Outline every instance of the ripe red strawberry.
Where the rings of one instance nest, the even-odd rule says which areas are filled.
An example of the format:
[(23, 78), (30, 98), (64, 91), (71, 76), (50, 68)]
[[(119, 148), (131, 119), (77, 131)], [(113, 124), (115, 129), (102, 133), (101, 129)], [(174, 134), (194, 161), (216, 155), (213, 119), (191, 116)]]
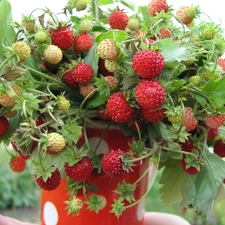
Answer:
[(43, 189), (49, 191), (55, 190), (60, 184), (61, 180), (61, 176), (59, 170), (57, 169), (53, 172), (52, 172), (51, 176), (46, 179), (48, 180), (44, 181), (42, 177), (40, 177), (36, 178), (36, 183)]
[(133, 56), (132, 61), (132, 67), (135, 73), (139, 76), (145, 79), (153, 79), (159, 75), (162, 71), (164, 69), (165, 63), (164, 58), (161, 54), (161, 53), (151, 50), (143, 50), (138, 52)]
[(9, 123), (6, 117), (4, 116), (0, 116), (0, 138), (4, 136), (7, 132), (9, 128)]
[(60, 27), (56, 29), (51, 29), (50, 32), (52, 43), (52, 44), (57, 46), (61, 49), (64, 50), (68, 49), (73, 46), (74, 40), (74, 33), (72, 29), (68, 27)]
[(171, 35), (170, 28), (165, 28), (167, 29), (160, 29), (159, 33), (160, 37), (161, 39), (162, 37), (162, 39), (171, 37)]
[(186, 127), (186, 131), (188, 132), (193, 130), (197, 127), (198, 123), (198, 121), (194, 116), (194, 115), (193, 111), (191, 107), (185, 107), (185, 112), (183, 125)]
[(93, 78), (94, 72), (93, 68), (88, 64), (84, 62), (79, 62), (79, 63), (75, 65), (73, 69), (70, 71), (69, 71), (63, 75), (62, 80), (65, 83), (73, 87), (77, 85), (75, 84), (83, 84), (88, 82)]
[(213, 150), (215, 154), (216, 154), (220, 157), (222, 158), (225, 157), (225, 144), (223, 140), (221, 139), (220, 139), (215, 142)]
[(210, 128), (206, 126), (205, 127), (207, 134), (207, 141), (211, 141), (215, 139), (216, 137), (220, 135), (220, 130), (217, 128)]
[(13, 171), (18, 172), (23, 172), (26, 168), (26, 158), (22, 156), (24, 155), (19, 154), (17, 155), (12, 157), (10, 161), (10, 167)]
[(113, 40), (109, 38), (110, 39), (103, 39), (99, 44), (97, 48), (97, 52), (100, 58), (104, 59), (105, 60), (116, 60), (118, 56), (119, 52)]
[(147, 10), (149, 15), (156, 16), (156, 14), (161, 12), (163, 9), (165, 13), (166, 11), (167, 13), (169, 6), (168, 8), (168, 3), (167, 5), (166, 0), (151, 0), (149, 4), (148, 5)]
[(120, 176), (126, 174), (127, 172), (123, 167), (122, 159), (123, 153), (123, 151), (119, 149), (115, 149), (117, 150), (111, 150), (106, 153), (103, 157), (101, 165), (103, 170), (106, 174), (107, 175), (111, 177), (118, 176)]
[(166, 116), (165, 111), (166, 111), (163, 107), (162, 109), (150, 110), (145, 108), (141, 108), (141, 113), (145, 120), (149, 122), (158, 122), (162, 120), (164, 120), (162, 119)]
[(125, 12), (118, 10), (113, 12), (109, 15), (108, 20), (108, 22), (111, 28), (114, 29), (125, 30), (128, 24), (129, 20), (129, 18)]
[(71, 166), (70, 167), (69, 163), (65, 163), (65, 165), (64, 166), (66, 175), (70, 177), (73, 180), (77, 181), (81, 181), (87, 179), (92, 172), (93, 168), (92, 162), (90, 158), (88, 156), (84, 156), (80, 161)]
[(62, 79), (62, 83), (63, 82), (69, 86), (73, 88), (77, 87), (78, 84), (77, 83), (75, 79), (74, 78), (73, 73), (73, 69), (70, 70), (69, 68), (66, 68), (66, 71), (61, 79)]
[(79, 34), (79, 35), (75, 37), (74, 43), (75, 51), (76, 53), (80, 52), (84, 52), (90, 50), (94, 43), (93, 39), (91, 35), (87, 33), (83, 33)]
[(134, 115), (135, 111), (135, 109), (131, 107), (129, 103), (122, 92), (116, 92), (118, 93), (113, 93), (108, 99), (106, 105), (106, 113), (110, 116), (112, 121), (120, 123), (126, 122), (130, 120)]
[(181, 143), (181, 147), (183, 151), (191, 152), (195, 147), (193, 143), (190, 139), (186, 140), (185, 142)]
[(205, 120), (205, 124), (210, 128), (219, 128), (222, 124), (223, 126), (223, 124), (225, 120), (225, 114), (219, 114), (217, 115), (206, 115)]
[(179, 8), (176, 13), (177, 18), (179, 18), (180, 19), (182, 23), (187, 25), (191, 23), (195, 17), (195, 7), (183, 6)]
[(44, 50), (43, 57), (44, 55), (44, 59), (47, 63), (52, 64), (54, 65), (59, 63), (61, 61), (63, 54), (61, 49), (55, 45), (50, 45)]
[(159, 81), (153, 80), (141, 80), (137, 85), (135, 91), (135, 97), (137, 102), (141, 107), (153, 110), (157, 109), (163, 105), (166, 99), (166, 91), (165, 89)]
[(111, 117), (107, 114), (106, 110), (103, 106), (99, 106), (101, 107), (98, 107), (97, 112), (98, 117), (103, 120), (111, 120)]
[[(181, 161), (180, 159), (180, 164), (184, 171), (189, 174), (192, 175), (196, 175), (201, 169), (203, 165), (200, 158), (197, 159), (193, 156), (185, 154), (183, 154), (183, 157)], [(188, 151), (196, 155), (198, 158), (200, 155), (200, 151), (197, 147), (193, 147), (191, 151)]]

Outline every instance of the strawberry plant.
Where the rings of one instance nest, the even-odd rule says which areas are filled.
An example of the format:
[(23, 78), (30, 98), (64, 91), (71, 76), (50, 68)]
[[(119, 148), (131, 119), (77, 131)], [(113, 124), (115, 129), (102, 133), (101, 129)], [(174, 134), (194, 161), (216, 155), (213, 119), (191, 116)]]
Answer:
[[(150, 0), (148, 5), (135, 8), (132, 4), (122, 1), (97, 1), (93, 0), (91, 4), (84, 0), (68, 1), (60, 15), (66, 23), (62, 23), (60, 16), (49, 9), (38, 9), (31, 12), (29, 20), (36, 23), (30, 29), (24, 20), (11, 22), (9, 9), (8, 18), (3, 9), (4, 24), (0, 28), (6, 36), (0, 37), (0, 97), (1, 114), (0, 141), (7, 146), (12, 143), (16, 154), (21, 154), (31, 163), (34, 179), (41, 188), (51, 191), (59, 186), (61, 178), (67, 178), (67, 185), (70, 193), (82, 192), (87, 199), (83, 203), (78, 199), (70, 198), (67, 203), (68, 210), (72, 215), (77, 213), (88, 203), (88, 209), (97, 212), (105, 206), (105, 200), (96, 193), (89, 195), (83, 192), (95, 192), (97, 188), (87, 182), (87, 178), (93, 174), (97, 177), (106, 176), (121, 176), (132, 172), (132, 168), (147, 160), (162, 171), (161, 184), (161, 193), (164, 204), (169, 205), (176, 201), (180, 201), (183, 207), (194, 208), (198, 215), (206, 216), (210, 214), (214, 203), (225, 197), (224, 191), (225, 165), (224, 159), (225, 83), (223, 56), (225, 48), (224, 35), (219, 23), (208, 21), (200, 6), (182, 6), (177, 12), (164, 0)], [(89, 125), (97, 126), (99, 120), (120, 127), (129, 140), (125, 149), (112, 149), (103, 155), (90, 148), (86, 130)], [(112, 207), (112, 212), (119, 216), (130, 206), (139, 202), (134, 200), (129, 187), (135, 188), (137, 184), (120, 183), (115, 191), (118, 195)], [(8, 9), (9, 3), (5, 0), (1, 0), (1, 7)], [(77, 17), (75, 13), (84, 10), (84, 16)], [(111, 10), (103, 10), (104, 5)], [(216, 129), (214, 136), (211, 129)], [(122, 193), (126, 193), (126, 197)]]

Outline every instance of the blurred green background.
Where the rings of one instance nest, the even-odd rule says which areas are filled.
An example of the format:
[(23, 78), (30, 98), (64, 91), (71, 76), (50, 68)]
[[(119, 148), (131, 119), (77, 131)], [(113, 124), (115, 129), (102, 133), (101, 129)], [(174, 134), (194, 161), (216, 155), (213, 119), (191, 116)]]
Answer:
[[(28, 168), (22, 173), (16, 173), (12, 171), (9, 167), (9, 156), (7, 152), (4, 148), (4, 146), (0, 146), (0, 214), (13, 217), (24, 221), (38, 223), (40, 216), (40, 205), (41, 193), (34, 180)], [(146, 206), (146, 211), (153, 211), (170, 213), (174, 214), (179, 215), (189, 221), (193, 225), (225, 225), (225, 216), (224, 212), (225, 204), (225, 200), (218, 203), (214, 207), (212, 214), (206, 220), (196, 215), (194, 211), (190, 209), (185, 209), (180, 206), (179, 203), (174, 204), (167, 207), (162, 203), (160, 196), (160, 191), (161, 185), (159, 184), (160, 172), (153, 186), (147, 197)]]

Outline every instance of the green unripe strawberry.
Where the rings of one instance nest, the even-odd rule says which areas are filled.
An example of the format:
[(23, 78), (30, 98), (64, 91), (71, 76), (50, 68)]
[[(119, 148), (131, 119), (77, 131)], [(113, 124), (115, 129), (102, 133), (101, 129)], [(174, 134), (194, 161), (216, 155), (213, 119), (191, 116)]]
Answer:
[(133, 31), (137, 31), (135, 30), (139, 29), (140, 25), (140, 23), (138, 19), (136, 18), (130, 18), (128, 24), (127, 28)]
[(36, 32), (38, 33), (35, 34), (35, 41), (38, 43), (42, 43), (46, 41), (48, 37), (48, 35), (46, 31), (44, 30), (40, 30)]
[(195, 7), (188, 7), (187, 11), (186, 12), (187, 16), (190, 18), (195, 18), (196, 16), (196, 12)]
[(190, 87), (194, 87), (198, 86), (198, 85), (200, 82), (201, 77), (199, 75), (195, 75), (195, 76), (190, 77), (188, 86)]
[(93, 27), (93, 22), (89, 19), (83, 19), (85, 20), (81, 20), (79, 29), (80, 33), (87, 33), (91, 31)]
[(172, 123), (178, 123), (182, 121), (182, 119), (183, 113), (181, 112), (177, 112), (168, 116), (168, 120)]
[(76, 10), (79, 11), (85, 10), (87, 7), (87, 0), (78, 0), (75, 6)]
[(70, 107), (70, 102), (63, 96), (59, 96), (57, 99), (57, 105), (59, 109), (59, 110), (64, 111), (68, 111)]
[(22, 28), (23, 26), (25, 30), (29, 33), (34, 33), (36, 27), (35, 20), (35, 19), (27, 17), (24, 17), (22, 21)]
[(69, 5), (71, 9), (75, 8), (76, 5), (78, 0), (69, 0), (68, 2), (68, 6)]
[(26, 60), (30, 57), (31, 49), (29, 45), (26, 42), (20, 41), (13, 43), (12, 46), (13, 51), (15, 52), (21, 61), (25, 61)]
[(54, 45), (50, 45), (45, 49), (44, 54), (44, 58), (48, 63), (53, 64), (57, 64), (61, 61), (63, 54), (62, 55), (62, 50), (58, 47)]

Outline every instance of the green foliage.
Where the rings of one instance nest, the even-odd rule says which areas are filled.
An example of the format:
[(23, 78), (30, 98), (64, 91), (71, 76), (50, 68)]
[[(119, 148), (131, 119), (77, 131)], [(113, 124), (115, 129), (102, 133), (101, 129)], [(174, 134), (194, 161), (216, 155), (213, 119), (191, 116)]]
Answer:
[(0, 63), (4, 58), (5, 50), (5, 46), (3, 45), (11, 45), (15, 39), (16, 35), (16, 34), (12, 26), (11, 27), (12, 23), (11, 6), (7, 0), (1, 0), (0, 3), (0, 13), (1, 11), (0, 18), (0, 25), (1, 23), (0, 30), (0, 52)]

